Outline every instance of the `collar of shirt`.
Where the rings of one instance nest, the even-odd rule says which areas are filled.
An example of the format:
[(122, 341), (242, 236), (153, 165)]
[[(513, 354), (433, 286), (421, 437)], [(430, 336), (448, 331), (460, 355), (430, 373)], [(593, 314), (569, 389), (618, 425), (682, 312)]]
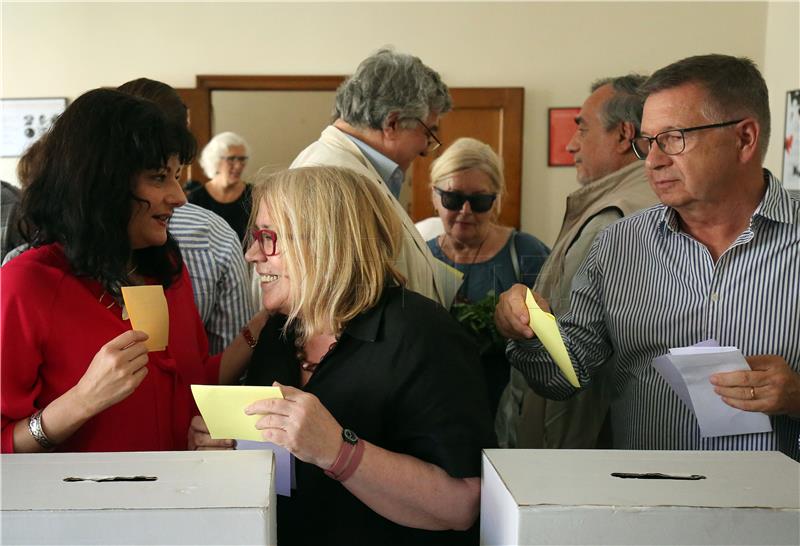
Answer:
[[(781, 187), (780, 181), (774, 177), (769, 170), (763, 168), (763, 177), (767, 187), (764, 197), (754, 212), (750, 222), (751, 227), (755, 217), (759, 216), (775, 222), (791, 224), (797, 223), (796, 214), (796, 207), (787, 191)], [(662, 233), (667, 229), (675, 233), (681, 232), (677, 212), (671, 207), (663, 206), (659, 227)]]
[(386, 285), (382, 294), (376, 305), (354, 317), (346, 326), (344, 332), (350, 336), (363, 341), (370, 342), (376, 341), (377, 337), (391, 291), (404, 290), (399, 286), (394, 286)]
[(352, 135), (345, 133), (348, 138), (358, 147), (373, 166), (391, 191), (395, 198), (399, 198), (404, 176), (398, 164), (380, 152)]

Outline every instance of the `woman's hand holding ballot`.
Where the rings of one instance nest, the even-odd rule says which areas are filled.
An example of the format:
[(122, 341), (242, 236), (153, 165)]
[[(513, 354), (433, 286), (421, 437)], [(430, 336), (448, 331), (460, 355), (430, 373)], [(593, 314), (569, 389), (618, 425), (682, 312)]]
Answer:
[(284, 447), (299, 459), (324, 469), (331, 467), (335, 460), (342, 442), (342, 427), (323, 405), (316, 396), (296, 388), (274, 382), (273, 386), (281, 388), (284, 399), (277, 398), (261, 400), (246, 408), (245, 413), (249, 415), (259, 414), (264, 416), (256, 423), (256, 428), (262, 431), (264, 440)]
[(205, 422), (202, 416), (198, 415), (192, 419), (188, 433), (188, 450), (227, 450), (235, 448), (235, 440), (227, 439), (222, 439), (216, 440), (211, 437)]

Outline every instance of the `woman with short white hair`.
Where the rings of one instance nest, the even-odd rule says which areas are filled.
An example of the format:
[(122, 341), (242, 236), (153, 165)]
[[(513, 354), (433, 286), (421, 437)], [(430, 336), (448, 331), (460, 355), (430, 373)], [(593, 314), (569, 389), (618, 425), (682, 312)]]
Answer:
[(495, 443), (474, 345), (443, 307), (406, 288), (396, 267), (403, 227), (384, 191), (364, 176), (345, 168), (309, 167), (276, 173), (254, 188), (255, 224), (246, 257), (254, 266), (261, 282), (264, 307), (274, 314), (261, 332), (245, 381), (252, 385), (279, 385), (285, 398), (257, 401), (246, 412), (262, 416), (256, 425), (265, 440), (286, 447), (295, 457), (296, 490), (278, 500), (278, 543), (283, 544), (450, 544), (477, 543), (477, 536), (463, 531), (473, 528), (478, 513), (480, 482), (480, 450)]
[(242, 137), (232, 132), (224, 132), (215, 136), (203, 149), (200, 159), (200, 165), (205, 173), (210, 179), (206, 184), (192, 191), (188, 197), (189, 202), (210, 210), (223, 217), (243, 241), (246, 232), (252, 203), (250, 186), (244, 182), (243, 175), (249, 156), (249, 146)]

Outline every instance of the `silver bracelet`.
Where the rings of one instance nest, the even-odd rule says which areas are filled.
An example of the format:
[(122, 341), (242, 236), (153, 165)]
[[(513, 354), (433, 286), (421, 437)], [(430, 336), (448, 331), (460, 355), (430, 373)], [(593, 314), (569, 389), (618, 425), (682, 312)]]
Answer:
[(49, 451), (56, 447), (54, 443), (48, 438), (43, 429), (41, 423), (41, 418), (43, 410), (39, 410), (30, 416), (28, 423), (28, 429), (32, 436), (39, 444), (42, 448)]

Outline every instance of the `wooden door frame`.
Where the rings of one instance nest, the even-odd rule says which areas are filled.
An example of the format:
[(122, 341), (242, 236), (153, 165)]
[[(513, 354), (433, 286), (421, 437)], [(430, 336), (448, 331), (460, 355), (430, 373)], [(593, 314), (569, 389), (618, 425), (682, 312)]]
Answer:
[[(499, 150), (504, 159), (507, 190), (501, 215), (505, 224), (519, 228), (522, 172), (522, 138), (524, 87), (495, 87), (489, 88), (450, 88), (451, 97), (457, 108), (479, 107), (484, 108), (497, 107), (502, 113), (503, 119)], [(212, 136), (212, 111), (211, 92), (217, 90), (262, 91), (335, 91), (347, 77), (342, 75), (263, 75), (196, 75), (196, 89), (181, 89), (182, 95), (192, 99), (193, 104), (187, 104), (190, 109), (190, 126), (197, 140), (198, 152), (204, 148)], [(424, 210), (418, 208), (421, 199), (429, 201), (427, 185), (422, 189), (412, 187), (412, 218), (420, 219)], [(192, 177), (204, 183), (207, 179), (200, 168), (192, 168)], [(482, 97), (480, 104), (471, 104), (470, 92), (481, 91)], [(516, 122), (505, 123), (506, 118)], [(419, 191), (423, 191), (426, 195), (418, 195)]]
[[(348, 76), (335, 75), (303, 76), (284, 75), (280, 76), (238, 75), (197, 75), (196, 80), (196, 89), (203, 98), (197, 103), (206, 110), (198, 115), (198, 124), (191, 123), (191, 128), (197, 140), (198, 150), (202, 150), (210, 140), (212, 135), (212, 108), (211, 95), (212, 91), (223, 90), (258, 91), (335, 91)], [(206, 177), (202, 176), (204, 182)]]
[[(501, 115), (501, 131), (499, 137), (497, 152), (503, 160), (506, 185), (500, 219), (503, 225), (520, 228), (521, 213), (522, 149), (523, 141), (524, 87), (467, 87), (465, 88), (449, 88), (455, 109), (479, 108), (484, 109), (497, 108)], [(430, 201), (429, 176), (427, 171), (420, 165), (415, 164), (413, 192), (410, 215), (416, 222), (434, 214)], [(443, 126), (448, 122), (445, 114), (439, 126)]]

